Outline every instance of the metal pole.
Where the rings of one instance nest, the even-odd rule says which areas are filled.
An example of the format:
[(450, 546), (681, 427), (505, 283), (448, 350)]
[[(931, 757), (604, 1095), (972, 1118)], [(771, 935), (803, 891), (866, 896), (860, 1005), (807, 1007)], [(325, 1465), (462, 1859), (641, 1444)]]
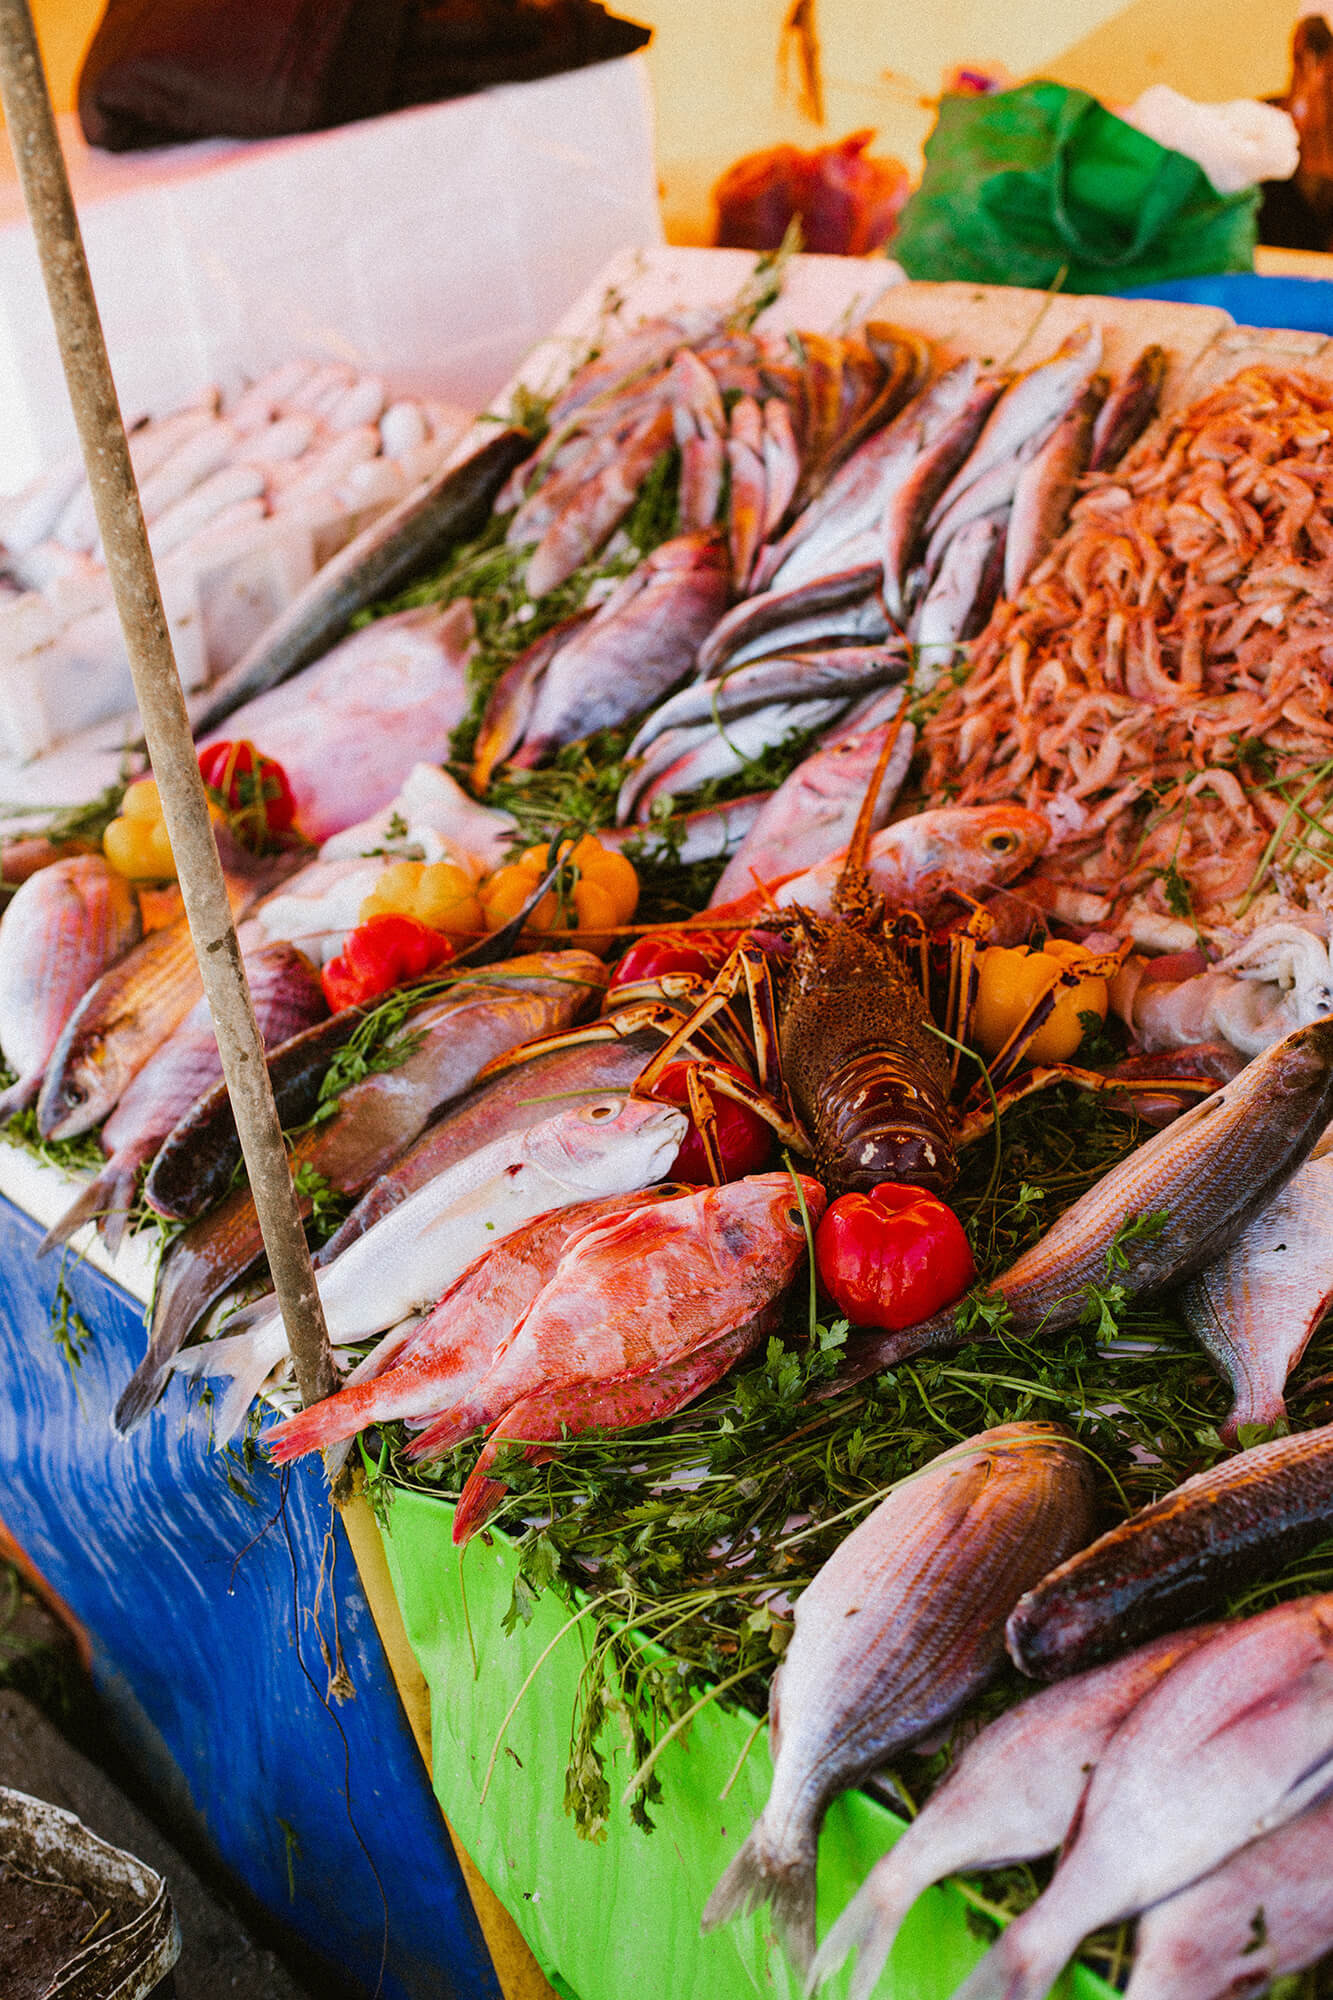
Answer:
[(329, 1394), (337, 1379), (225, 887), (89, 273), (27, 0), (0, 0), (0, 94), (45, 282), (147, 743), (179, 876), (182, 895), (303, 1402)]

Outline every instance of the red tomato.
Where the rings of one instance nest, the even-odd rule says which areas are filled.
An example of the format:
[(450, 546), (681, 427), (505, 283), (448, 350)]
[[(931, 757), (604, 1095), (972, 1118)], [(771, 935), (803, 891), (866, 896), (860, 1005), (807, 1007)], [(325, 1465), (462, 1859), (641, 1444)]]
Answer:
[(650, 933), (631, 945), (615, 967), (611, 981), (612, 987), (651, 980), (668, 973), (687, 972), (711, 978), (735, 946), (738, 934), (676, 929)]
[[(733, 1180), (762, 1170), (768, 1165), (774, 1150), (774, 1133), (764, 1120), (755, 1112), (712, 1089), (710, 1093), (717, 1117), (717, 1142), (724, 1179)], [(702, 1141), (693, 1120), (667, 1178), (699, 1185), (712, 1183)], [(684, 1061), (669, 1064), (652, 1093), (656, 1098), (688, 1109), (688, 1072), (695, 1065)], [(743, 1070), (721, 1062), (716, 1067), (748, 1083)]]
[(417, 980), (451, 960), (455, 951), (445, 936), (412, 918), (396, 914), (380, 914), (355, 928), (346, 938), (342, 954), (325, 964), (321, 977), (325, 996), (332, 1011), (365, 1004), (398, 986)]
[(976, 1277), (975, 1264), (963, 1228), (954, 1212), (935, 1196), (919, 1188), (885, 1181), (869, 1192), (844, 1195), (829, 1205), (815, 1238), (816, 1265), (821, 1283), (851, 1324), (895, 1331), (914, 1325), (961, 1297)]
[(295, 822), (296, 803), (282, 764), (258, 751), (250, 741), (243, 740), (214, 743), (199, 752), (200, 771), (206, 786), (226, 814), (239, 841), (259, 851), (276, 836), (290, 832)]

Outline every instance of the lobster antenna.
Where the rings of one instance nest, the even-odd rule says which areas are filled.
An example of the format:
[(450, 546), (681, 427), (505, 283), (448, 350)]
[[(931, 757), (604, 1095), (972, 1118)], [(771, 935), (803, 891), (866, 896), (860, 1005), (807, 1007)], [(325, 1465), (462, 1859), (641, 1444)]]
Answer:
[(866, 876), (865, 865), (879, 793), (907, 713), (906, 693), (893, 720), (869, 781), (848, 846), (846, 858), (834, 894), (834, 907), (839, 910), (857, 878)]

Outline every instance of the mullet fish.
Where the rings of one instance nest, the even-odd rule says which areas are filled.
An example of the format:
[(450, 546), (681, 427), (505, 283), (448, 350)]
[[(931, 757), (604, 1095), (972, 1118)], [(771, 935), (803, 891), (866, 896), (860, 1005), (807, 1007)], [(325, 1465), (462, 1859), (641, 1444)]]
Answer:
[[(1080, 1317), (1089, 1285), (1105, 1281), (1114, 1245), (1118, 1279), (1131, 1294), (1163, 1288), (1211, 1264), (1304, 1163), (1333, 1114), (1333, 1016), (1297, 1030), (1251, 1061), (1235, 1078), (1153, 1136), (1107, 1173), (988, 1289), (1009, 1308), (1008, 1326), (1020, 1334), (1064, 1328)], [(956, 1346), (962, 1339), (952, 1307), (908, 1329), (862, 1340), (839, 1371), (838, 1388), (923, 1350)], [(1151, 1219), (1161, 1226), (1127, 1237), (1127, 1225)]]
[(1230, 1590), (1274, 1570), (1324, 1539), (1333, 1520), (1333, 1425), (1254, 1447), (1194, 1477), (1124, 1521), (1040, 1581), (1014, 1608), (1006, 1636), (1010, 1655), (1023, 1672), (1053, 1680), (1133, 1641), (1218, 1605)]
[(702, 1916), (705, 1931), (772, 1900), (776, 1924), (797, 1964), (808, 1970), (815, 1946), (815, 1867), (818, 1832), (830, 1800), (951, 1715), (989, 1679), (1003, 1656), (1003, 1622), (1013, 1602), (1053, 1550), (1067, 1552), (1081, 1544), (1092, 1524), (1092, 1493), (1086, 1457), (1060, 1425), (1004, 1424), (950, 1449), (894, 1490), (834, 1552), (796, 1603), (794, 1635), (772, 1684), (769, 1715), (774, 1771), (771, 1795), (746, 1842), (723, 1876)]

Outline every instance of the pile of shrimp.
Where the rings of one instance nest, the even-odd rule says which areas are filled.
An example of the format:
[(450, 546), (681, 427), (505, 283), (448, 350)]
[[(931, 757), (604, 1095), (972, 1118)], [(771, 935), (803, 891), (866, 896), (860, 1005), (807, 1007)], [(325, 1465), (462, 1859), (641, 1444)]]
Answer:
[(1186, 896), (1193, 920), (1222, 921), (1275, 877), (1296, 881), (1333, 864), (1333, 850), (1320, 823), (1333, 787), (1333, 385), (1297, 371), (1253, 365), (1154, 429), (1113, 473), (1097, 477), (1075, 508), (1069, 529), (1014, 602), (1001, 603), (974, 648), (970, 671), (925, 727), (928, 793), (973, 803), (1010, 799), (1049, 812), (1055, 831), (1053, 872), (1122, 906), (1129, 895), (1179, 915)]

